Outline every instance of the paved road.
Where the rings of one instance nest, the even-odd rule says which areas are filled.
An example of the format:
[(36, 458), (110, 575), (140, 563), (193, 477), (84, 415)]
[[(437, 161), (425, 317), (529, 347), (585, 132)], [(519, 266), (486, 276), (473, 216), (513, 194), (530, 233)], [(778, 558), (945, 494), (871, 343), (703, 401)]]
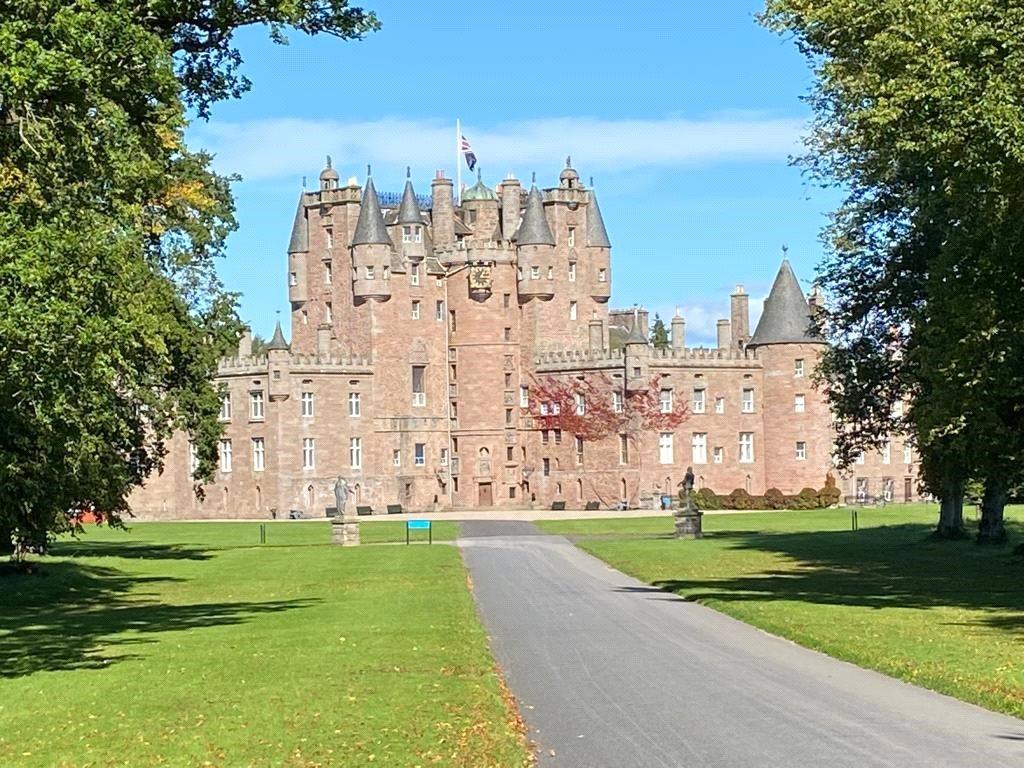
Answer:
[(912, 767), (1024, 766), (1024, 721), (995, 714), (801, 648), (708, 609), (645, 586), (576, 549), (563, 537), (540, 535), (529, 522), (464, 522), (460, 545), (472, 576), (475, 595), (495, 653), (519, 702), (540, 756), (540, 765), (587, 768), (725, 767)]

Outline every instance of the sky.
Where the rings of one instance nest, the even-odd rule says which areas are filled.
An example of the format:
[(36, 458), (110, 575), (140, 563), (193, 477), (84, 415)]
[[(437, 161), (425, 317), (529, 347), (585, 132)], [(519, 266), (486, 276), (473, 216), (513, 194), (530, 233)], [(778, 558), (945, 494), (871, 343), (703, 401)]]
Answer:
[[(688, 344), (714, 343), (716, 319), (728, 316), (728, 295), (741, 283), (750, 295), (754, 323), (781, 262), (784, 247), (806, 293), (822, 253), (819, 235), (839, 197), (807, 180), (789, 159), (799, 153), (810, 112), (801, 100), (811, 84), (810, 70), (793, 43), (761, 28), (754, 18), (761, 4), (753, 0), (553, 3), (547, 2), (406, 3), (395, 0), (365, 0), (382, 22), (381, 30), (358, 42), (291, 32), (289, 46), (272, 44), (263, 28), (244, 28), (236, 38), (253, 88), (239, 100), (218, 104), (209, 122), (197, 120), (188, 128), (189, 145), (213, 152), (217, 171), (241, 176), (234, 185), (239, 230), (231, 235), (219, 272), (228, 290), (239, 292), (241, 317), (265, 338), (271, 335), (278, 310), (287, 335), (286, 246), (303, 177), (313, 189), (328, 154), (344, 180), (354, 175), (362, 185), (370, 163), (377, 190), (401, 192), (407, 165), (418, 192), (426, 194), (436, 169), (455, 177), (455, 119), (474, 149), (485, 182), (493, 187), (510, 172), (527, 183), (535, 171), (539, 186), (554, 186), (568, 155), (586, 184), (592, 176), (612, 244), (612, 307), (644, 306), (668, 320), (678, 307), (687, 321)], [(463, 182), (476, 181), (463, 164)]]

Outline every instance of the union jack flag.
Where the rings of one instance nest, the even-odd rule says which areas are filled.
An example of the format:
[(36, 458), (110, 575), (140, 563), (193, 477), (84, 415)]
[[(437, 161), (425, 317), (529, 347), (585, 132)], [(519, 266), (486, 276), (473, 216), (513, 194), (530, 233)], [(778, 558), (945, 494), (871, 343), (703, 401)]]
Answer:
[(474, 170), (477, 160), (469, 142), (464, 135), (461, 138), (461, 151), (465, 156), (466, 161), (470, 171)]

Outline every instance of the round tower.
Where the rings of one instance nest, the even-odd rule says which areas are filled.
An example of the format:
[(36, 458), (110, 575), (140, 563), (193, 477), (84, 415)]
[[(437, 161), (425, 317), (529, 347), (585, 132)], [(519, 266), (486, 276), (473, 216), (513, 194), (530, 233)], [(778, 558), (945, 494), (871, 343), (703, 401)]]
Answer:
[(386, 301), (391, 297), (390, 273), (393, 244), (387, 232), (372, 177), (368, 176), (363, 192), (358, 220), (350, 242), (353, 273), (353, 294), (357, 301), (375, 300)]

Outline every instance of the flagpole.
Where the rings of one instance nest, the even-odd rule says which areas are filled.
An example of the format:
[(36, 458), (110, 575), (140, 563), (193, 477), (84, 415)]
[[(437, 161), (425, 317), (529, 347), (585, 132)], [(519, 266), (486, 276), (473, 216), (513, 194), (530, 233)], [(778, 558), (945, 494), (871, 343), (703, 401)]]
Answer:
[(461, 206), (461, 194), (462, 190), (461, 175), (461, 123), (459, 118), (457, 118), (456, 125), (456, 181), (457, 205)]

